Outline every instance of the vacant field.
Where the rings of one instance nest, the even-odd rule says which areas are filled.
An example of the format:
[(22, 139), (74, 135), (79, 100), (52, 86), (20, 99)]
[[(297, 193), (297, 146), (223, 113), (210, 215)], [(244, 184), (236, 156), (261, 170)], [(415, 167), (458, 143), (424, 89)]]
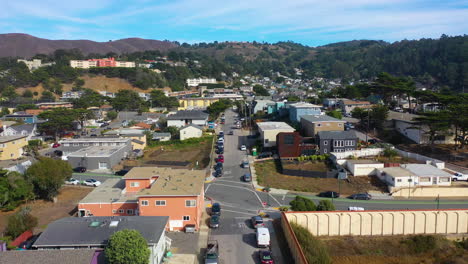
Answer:
[(318, 171), (322, 172), (326, 172), (328, 169), (326, 164), (322, 161), (318, 161), (314, 162), (310, 161), (303, 162), (293, 161), (291, 162), (283, 162), (283, 168), (287, 169), (296, 170)]
[(455, 146), (453, 145), (442, 144), (433, 146), (428, 145), (409, 144), (405, 145), (399, 145), (398, 147), (404, 150), (423, 155), (461, 166), (468, 167), (468, 146), (463, 149), (455, 149)]
[(316, 193), (324, 191), (338, 191), (343, 195), (348, 195), (360, 192), (365, 192), (370, 190), (385, 191), (387, 187), (375, 177), (350, 177), (349, 180), (341, 180), (339, 184), (337, 179), (323, 178), (313, 178), (305, 177), (289, 176), (279, 173), (275, 161), (269, 160), (270, 161), (259, 162), (255, 163), (255, 167), (257, 176), (258, 183), (263, 186), (267, 186), (274, 188), (285, 189), (300, 192), (307, 192)]
[(435, 236), (435, 244), (418, 241), (412, 241), (410, 236), (392, 236), (390, 237), (339, 237), (325, 238), (321, 239), (327, 247), (330, 255), (333, 259), (333, 263), (346, 264), (374, 263), (377, 264), (423, 264), (448, 263), (459, 264), (468, 263), (468, 251), (456, 246), (454, 242), (448, 240), (443, 237)]
[[(71, 216), (76, 212), (77, 203), (94, 189), (90, 187), (78, 186), (63, 186), (61, 189), (56, 203), (41, 200), (37, 200), (29, 202), (24, 205), (30, 207), (32, 210), (32, 215), (38, 217), (38, 225), (35, 230), (35, 234), (44, 230), (49, 223), (60, 218)], [(16, 212), (14, 210), (9, 212), (0, 212), (0, 231), (4, 230), (6, 226), (8, 217)]]

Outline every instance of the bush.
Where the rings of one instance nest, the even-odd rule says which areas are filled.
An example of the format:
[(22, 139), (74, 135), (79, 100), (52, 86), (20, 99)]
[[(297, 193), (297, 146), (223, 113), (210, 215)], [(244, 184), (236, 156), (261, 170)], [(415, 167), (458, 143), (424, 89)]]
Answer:
[(38, 220), (36, 217), (30, 214), (31, 209), (28, 207), (23, 207), (16, 213), (8, 218), (8, 221), (7, 226), (5, 231), (7, 235), (11, 236), (11, 237), (15, 238), (22, 234), (23, 233), (28, 230), (32, 230), (37, 226)]
[(292, 212), (293, 211), (316, 211), (317, 209), (315, 203), (311, 200), (307, 198), (299, 196), (296, 196), (294, 200), (290, 202)]
[(42, 141), (38, 139), (36, 140), (29, 140), (28, 142), (28, 146), (35, 147), (40, 147), (42, 145)]
[(136, 230), (131, 230), (125, 229), (120, 231), (116, 232), (110, 237), (109, 242), (105, 250), (105, 256), (108, 263), (113, 264), (123, 264), (128, 263), (141, 264), (145, 264), (149, 263), (150, 251), (147, 245), (147, 242), (143, 236)]
[(435, 250), (438, 246), (438, 240), (436, 236), (430, 235), (416, 235), (410, 237), (406, 240), (403, 241), (413, 253), (417, 254), (429, 252)]
[(331, 258), (326, 247), (320, 240), (316, 238), (305, 228), (295, 223), (291, 223), (292, 229), (300, 245), (309, 264), (331, 264), (332, 262)]
[(288, 211), (289, 209), (289, 207), (287, 206), (280, 206), (279, 209), (279, 211), (284, 212)]
[(335, 211), (336, 209), (333, 203), (329, 200), (320, 200), (317, 207), (317, 211)]
[(384, 152), (383, 150), (383, 155), (388, 158), (393, 158), (397, 156), (398, 156), (398, 152), (394, 149), (389, 148), (385, 148)]

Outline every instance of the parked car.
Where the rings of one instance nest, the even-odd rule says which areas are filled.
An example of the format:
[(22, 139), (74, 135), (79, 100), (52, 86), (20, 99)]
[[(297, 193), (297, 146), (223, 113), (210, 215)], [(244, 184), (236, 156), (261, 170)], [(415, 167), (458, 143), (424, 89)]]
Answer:
[(373, 139), (368, 139), (368, 143), (372, 144), (376, 144), (378, 141), (379, 140)]
[(75, 135), (74, 134), (73, 139), (77, 139), (80, 138), (80, 135)]
[(223, 163), (219, 162), (217, 162), (215, 166), (215, 169), (223, 169)]
[(54, 156), (55, 155), (59, 157), (63, 156), (63, 151), (59, 150), (54, 150), (53, 154), (54, 152)]
[(219, 215), (212, 215), (210, 218), (210, 227), (213, 228), (218, 228), (219, 226), (220, 219)]
[(224, 157), (221, 155), (219, 156), (214, 160), (217, 162), (224, 163)]
[(61, 146), (61, 144), (56, 142), (56, 144), (55, 142), (52, 146), (52, 148), (57, 148)]
[(78, 185), (80, 183), (77, 179), (71, 178), (67, 180), (66, 179), (65, 184), (75, 185)]
[(221, 215), (221, 207), (219, 203), (213, 203), (211, 209), (211, 215), (219, 215), (217, 216)]
[(86, 172), (87, 168), (85, 167), (78, 167), (74, 168), (74, 171), (79, 173), (83, 173)]
[(260, 263), (263, 264), (274, 264), (274, 262), (271, 251), (265, 250), (260, 250), (259, 253)]
[(90, 137), (97, 137), (97, 134), (91, 134)]
[(252, 178), (250, 173), (247, 173), (243, 175), (243, 180), (246, 182), (251, 182)]
[(218, 242), (215, 240), (212, 240), (208, 241), (205, 257), (205, 264), (216, 264), (220, 263), (219, 260), (219, 253)]
[(264, 152), (260, 153), (257, 157), (258, 159), (267, 158), (273, 156), (273, 153), (271, 152)]
[(121, 169), (123, 170), (120, 170), (114, 173), (116, 174), (114, 175), (123, 176), (127, 173), (128, 173), (128, 170)]
[(246, 151), (247, 149), (245, 145), (241, 145), (240, 150), (242, 151)]
[(363, 211), (366, 210), (362, 207), (348, 207), (348, 211)]
[(255, 227), (255, 229), (260, 227), (264, 227), (264, 225), (265, 225), (262, 217), (258, 216), (254, 216), (251, 218), (251, 222), (254, 229)]
[(224, 136), (224, 132), (222, 131), (220, 131), (218, 135), (220, 136)]
[(234, 133), (231, 129), (231, 132), (230, 130), (228, 134), (230, 135), (234, 135)]
[(339, 193), (332, 191), (324, 191), (326, 192), (322, 192), (317, 196), (321, 197), (336, 198), (337, 198), (341, 195)]
[(96, 128), (92, 128), (91, 131), (92, 132), (96, 132), (97, 131)]
[(468, 174), (464, 174), (457, 172), (453, 175), (452, 176), (452, 181), (468, 181)]
[(249, 168), (249, 162), (247, 161), (243, 161), (241, 165), (242, 168)]
[(224, 143), (224, 138), (222, 137), (218, 139), (218, 143)]
[(359, 194), (354, 194), (349, 197), (350, 199), (361, 200), (369, 200), (373, 197), (369, 194), (365, 193), (357, 193)]
[(101, 182), (94, 179), (88, 179), (84, 181), (83, 184), (87, 186), (92, 186), (96, 187), (102, 184), (101, 183)]
[(214, 175), (214, 177), (218, 178), (221, 177), (223, 172), (222, 173), (222, 169), (218, 169), (220, 170), (215, 170)]
[(216, 151), (217, 154), (223, 154), (224, 152), (224, 148), (218, 148)]

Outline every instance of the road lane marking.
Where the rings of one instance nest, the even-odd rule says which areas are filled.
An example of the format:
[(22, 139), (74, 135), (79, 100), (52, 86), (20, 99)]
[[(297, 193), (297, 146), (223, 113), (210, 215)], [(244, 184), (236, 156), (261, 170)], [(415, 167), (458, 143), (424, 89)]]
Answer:
[(221, 210), (225, 211), (235, 213), (243, 214), (251, 216), (255, 216), (257, 214), (247, 213), (238, 211), (223, 209)]
[(282, 206), (281, 202), (280, 204), (279, 202), (276, 198), (269, 193), (267, 194), (280, 206)]
[(207, 188), (205, 190), (205, 194), (206, 194), (208, 190), (211, 185), (212, 184), (208, 184)]
[(217, 185), (229, 187), (241, 189), (252, 192), (255, 195), (262, 206), (263, 207), (264, 207), (263, 202), (256, 192), (250, 189), (243, 187), (234, 186), (230, 185), (215, 183), (211, 184), (213, 185)]

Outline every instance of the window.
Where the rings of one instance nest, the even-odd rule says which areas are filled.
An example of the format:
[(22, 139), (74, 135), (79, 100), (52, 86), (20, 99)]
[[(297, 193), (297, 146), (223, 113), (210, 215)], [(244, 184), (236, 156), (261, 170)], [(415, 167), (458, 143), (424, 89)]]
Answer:
[(119, 212), (120, 213), (124, 213), (124, 209), (119, 209), (118, 213)]
[(265, 139), (264, 142), (266, 144), (270, 143), (269, 142), (269, 139)]
[(196, 205), (196, 200), (187, 200), (185, 201), (186, 207), (195, 207)]
[(397, 179), (397, 182), (402, 182), (402, 179)]
[(431, 180), (431, 178), (429, 177), (420, 177), (419, 182), (430, 182)]
[(98, 163), (99, 169), (107, 169), (107, 162), (100, 162)]
[(183, 221), (190, 221), (190, 216), (183, 216)]
[(346, 148), (345, 151), (353, 151), (355, 149), (350, 148)]
[(156, 206), (166, 206), (166, 201), (164, 200), (156, 200), (155, 203)]
[(66, 147), (69, 147), (71, 145), (68, 143), (62, 144)]
[(344, 125), (342, 123), (338, 123), (338, 126), (341, 127)]
[(133, 209), (127, 209), (126, 212), (128, 215), (133, 215), (134, 213), (133, 214)]
[(141, 203), (142, 206), (148, 206), (149, 202), (148, 204), (148, 200), (142, 200)]
[(354, 141), (352, 140), (346, 140), (345, 142), (345, 146), (354, 146)]
[(131, 182), (130, 185), (130, 187), (139, 187), (139, 182)]
[(324, 149), (324, 153), (327, 153), (329, 151), (326, 149)]
[(324, 140), (323, 145), (328, 145), (328, 140)]
[(440, 177), (439, 180), (439, 182), (448, 182), (451, 180), (447, 177)]
[(336, 147), (343, 147), (344, 145), (344, 140), (335, 140), (333, 146)]
[(73, 146), (79, 146), (79, 143), (73, 143)]

